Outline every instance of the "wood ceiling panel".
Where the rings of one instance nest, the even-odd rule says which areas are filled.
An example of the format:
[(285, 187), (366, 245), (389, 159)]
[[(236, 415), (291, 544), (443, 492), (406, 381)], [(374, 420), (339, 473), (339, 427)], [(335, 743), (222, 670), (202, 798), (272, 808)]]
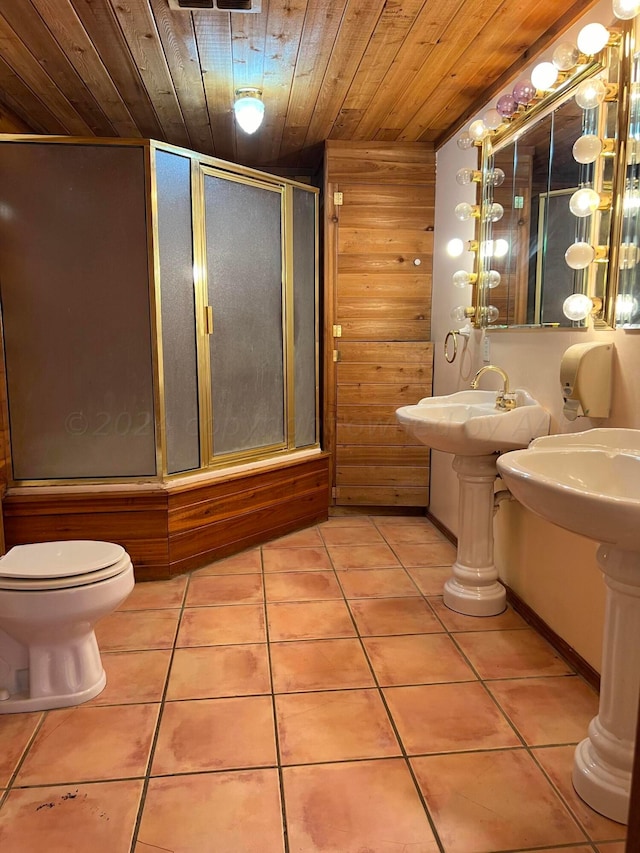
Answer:
[[(378, 142), (445, 140), (502, 85), (597, 0), (574, 0), (569, 7), (554, 0), (364, 0), (263, 0), (260, 14), (169, 10), (167, 0), (3, 0), (0, 9), (0, 113), (6, 117), (3, 127), (12, 125), (36, 132), (90, 136), (151, 137), (252, 166), (314, 166), (326, 139)], [(251, 137), (236, 129), (232, 111), (235, 88), (251, 85), (263, 89), (266, 111), (263, 126)], [(356, 160), (344, 165), (357, 174), (363, 170)]]

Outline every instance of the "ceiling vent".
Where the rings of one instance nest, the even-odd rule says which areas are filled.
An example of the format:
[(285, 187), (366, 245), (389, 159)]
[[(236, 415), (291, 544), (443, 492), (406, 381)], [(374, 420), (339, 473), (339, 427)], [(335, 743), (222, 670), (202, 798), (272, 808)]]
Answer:
[(240, 13), (257, 13), (261, 12), (261, 0), (168, 0), (169, 8), (175, 11), (186, 11), (207, 10)]

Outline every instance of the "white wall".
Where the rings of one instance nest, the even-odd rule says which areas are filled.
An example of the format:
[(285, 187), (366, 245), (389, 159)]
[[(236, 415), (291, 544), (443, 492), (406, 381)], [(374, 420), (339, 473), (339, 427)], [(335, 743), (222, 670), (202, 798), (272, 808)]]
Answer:
[[(524, 387), (551, 413), (551, 433), (577, 432), (599, 426), (640, 428), (640, 332), (631, 331), (580, 331), (537, 329), (489, 331), (491, 362), (507, 370), (511, 387)], [(521, 507), (503, 501), (495, 520), (496, 560), (501, 577), (555, 631), (599, 670), (604, 603), (604, 584), (595, 560), (596, 544), (540, 520)], [(460, 151), (454, 138), (437, 152), (437, 168), (432, 336), (434, 343), (434, 395), (443, 395), (467, 388), (476, 370), (482, 366), (482, 330), (474, 330), (453, 364), (447, 364), (442, 351), (447, 330), (459, 326), (449, 316), (455, 305), (470, 304), (471, 295), (453, 286), (451, 277), (457, 268), (472, 268), (472, 256), (452, 260), (446, 253), (447, 241), (453, 237), (472, 239), (474, 223), (460, 223), (452, 213), (459, 201), (475, 201), (475, 188), (460, 187), (455, 180), (456, 171), (463, 166), (475, 167), (477, 151)], [(612, 341), (615, 346), (612, 413), (605, 421), (580, 418), (571, 423), (563, 417), (559, 373), (561, 355), (570, 345), (589, 340)], [(432, 452), (431, 499), (430, 512), (455, 534), (458, 530), (458, 484), (451, 467), (451, 455)], [(574, 40), (578, 30), (591, 20), (611, 24), (611, 6), (608, 0), (599, 4), (558, 41)], [(479, 112), (479, 117), (496, 103), (498, 95)], [(535, 62), (551, 58), (553, 46)], [(485, 387), (498, 387), (489, 375)]]

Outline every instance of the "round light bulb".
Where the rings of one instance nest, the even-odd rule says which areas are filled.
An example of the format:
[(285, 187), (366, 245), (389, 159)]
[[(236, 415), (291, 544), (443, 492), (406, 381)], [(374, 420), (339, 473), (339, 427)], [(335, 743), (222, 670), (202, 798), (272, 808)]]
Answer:
[(579, 50), (583, 53), (589, 56), (593, 56), (602, 50), (607, 44), (609, 40), (609, 32), (605, 26), (599, 23), (592, 23), (585, 26), (579, 33), (577, 39), (577, 45)]
[(616, 17), (623, 20), (628, 20), (633, 18), (640, 13), (640, 2), (637, 0), (613, 0), (613, 12)]
[(600, 204), (600, 197), (598, 193), (592, 189), (586, 187), (578, 190), (571, 195), (569, 202), (570, 211), (577, 217), (582, 218), (589, 216), (597, 210)]
[(501, 277), (499, 272), (495, 270), (487, 270), (483, 275), (483, 285), (490, 289), (497, 287), (500, 283)]
[(492, 305), (488, 305), (485, 310), (485, 315), (489, 324), (493, 323), (497, 320), (499, 316), (499, 312), (498, 308)]
[(565, 259), (568, 266), (574, 270), (584, 269), (592, 263), (595, 257), (595, 251), (592, 245), (585, 242), (578, 242), (571, 245), (567, 250), (565, 254)]
[(457, 183), (464, 186), (473, 183), (476, 175), (476, 170), (469, 168), (461, 168), (456, 174), (456, 179)]
[(568, 71), (572, 69), (577, 65), (579, 58), (579, 51), (573, 43), (567, 42), (563, 42), (558, 45), (554, 51), (552, 59), (554, 65), (561, 71)]
[(578, 86), (575, 95), (575, 100), (578, 106), (585, 110), (595, 108), (601, 104), (604, 100), (606, 95), (606, 86), (603, 81), (598, 78), (594, 78), (585, 81)]
[(494, 201), (489, 207), (487, 211), (486, 216), (487, 221), (492, 222), (497, 222), (502, 218), (504, 213), (504, 209), (502, 205)]
[(491, 130), (495, 130), (500, 127), (503, 121), (503, 117), (500, 112), (496, 109), (490, 109), (483, 115), (483, 120), (487, 128)]
[(452, 238), (447, 244), (446, 251), (449, 257), (456, 258), (462, 255), (464, 249), (464, 245), (462, 240), (458, 238)]
[(454, 213), (455, 217), (461, 221), (467, 221), (473, 217), (476, 210), (475, 206), (472, 205), (466, 202), (460, 202), (454, 209)]
[(504, 183), (505, 177), (505, 173), (502, 169), (498, 168), (494, 168), (487, 176), (487, 182), (491, 185), (495, 187), (499, 187)]
[(474, 141), (482, 141), (486, 137), (488, 132), (488, 128), (482, 120), (475, 120), (469, 127), (469, 132), (471, 136)]
[(464, 323), (474, 314), (473, 309), (465, 306), (456, 306), (451, 310), (450, 315), (451, 319), (456, 322), (460, 323)]
[(457, 287), (463, 288), (471, 284), (475, 281), (475, 274), (468, 272), (464, 270), (458, 270), (452, 275), (453, 284)]
[(504, 118), (510, 118), (516, 111), (518, 105), (511, 94), (505, 94), (499, 98), (496, 104), (496, 111)]
[(578, 138), (573, 146), (573, 155), (575, 160), (581, 164), (589, 164), (595, 162), (602, 152), (603, 148), (602, 140), (597, 135), (588, 134)]
[(563, 303), (563, 312), (566, 317), (573, 321), (577, 321), (584, 320), (591, 312), (593, 308), (593, 303), (590, 297), (585, 294), (575, 293), (566, 298)]
[(545, 91), (552, 89), (556, 83), (558, 78), (558, 68), (551, 62), (543, 62), (534, 67), (531, 76), (531, 82), (538, 90)]
[(536, 95), (536, 88), (532, 83), (530, 79), (524, 79), (517, 82), (514, 87), (512, 93), (513, 98), (518, 104), (527, 105), (535, 99)]
[(619, 294), (616, 298), (615, 309), (616, 321), (619, 323), (631, 323), (638, 311), (638, 304), (631, 294)]
[(506, 256), (509, 251), (509, 244), (507, 240), (502, 238), (500, 238), (495, 241), (494, 245), (494, 249), (493, 256), (496, 258), (501, 258)]
[(462, 150), (467, 150), (473, 146), (473, 140), (470, 134), (466, 131), (463, 131), (457, 140), (457, 146)]

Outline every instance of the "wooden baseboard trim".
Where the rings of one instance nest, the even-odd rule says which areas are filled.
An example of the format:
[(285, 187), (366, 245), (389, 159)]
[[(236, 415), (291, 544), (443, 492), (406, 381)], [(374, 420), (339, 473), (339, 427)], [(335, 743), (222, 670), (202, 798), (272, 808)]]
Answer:
[(427, 519), (455, 546), (457, 547), (458, 540), (451, 530), (450, 530), (441, 522), (427, 510), (426, 515)]
[(507, 596), (507, 601), (518, 614), (538, 632), (573, 669), (580, 675), (595, 689), (599, 691), (600, 687), (600, 675), (580, 654), (542, 620), (540, 616), (515, 593), (509, 586), (505, 585)]

